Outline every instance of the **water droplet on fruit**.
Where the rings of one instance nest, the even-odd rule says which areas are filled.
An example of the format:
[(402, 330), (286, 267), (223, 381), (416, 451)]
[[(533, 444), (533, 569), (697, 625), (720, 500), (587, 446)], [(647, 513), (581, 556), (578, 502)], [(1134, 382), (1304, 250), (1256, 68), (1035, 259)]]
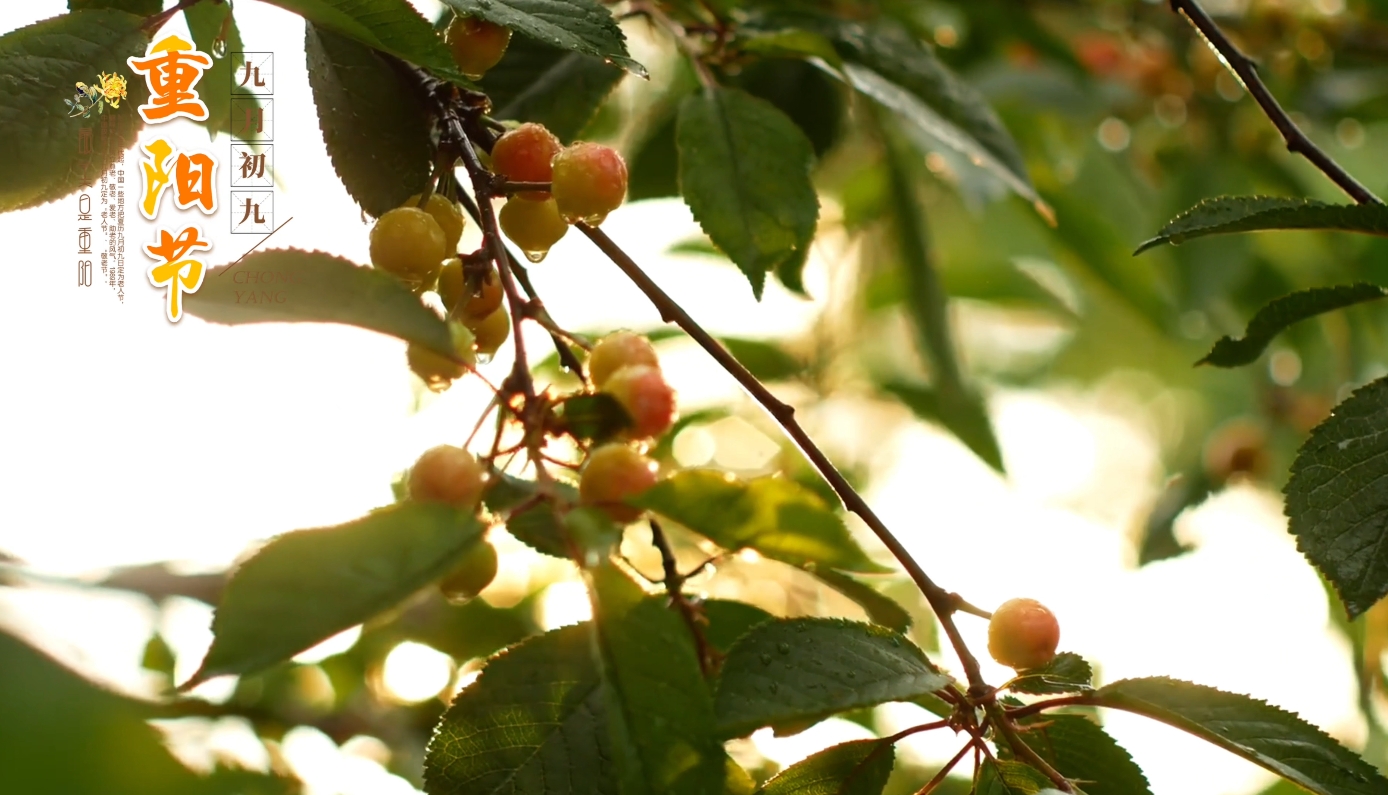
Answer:
[(760, 655), (761, 662), (765, 665), (769, 665), (772, 660), (771, 654), (764, 653)]
[(780, 642), (777, 647), (778, 652), (782, 654), (788, 654), (790, 651), (790, 647), (786, 642)]
[(544, 260), (547, 254), (547, 251), (525, 251), (524, 253), (526, 258), (532, 263), (539, 263)]

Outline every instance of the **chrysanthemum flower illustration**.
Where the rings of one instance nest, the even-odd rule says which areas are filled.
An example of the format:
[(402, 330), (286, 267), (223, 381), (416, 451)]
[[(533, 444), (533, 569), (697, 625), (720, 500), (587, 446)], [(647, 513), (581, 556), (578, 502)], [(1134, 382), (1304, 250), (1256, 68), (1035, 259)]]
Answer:
[(99, 76), (100, 84), (98, 91), (113, 108), (119, 108), (119, 102), (127, 97), (127, 79), (117, 74), (111, 74), (101, 73)]

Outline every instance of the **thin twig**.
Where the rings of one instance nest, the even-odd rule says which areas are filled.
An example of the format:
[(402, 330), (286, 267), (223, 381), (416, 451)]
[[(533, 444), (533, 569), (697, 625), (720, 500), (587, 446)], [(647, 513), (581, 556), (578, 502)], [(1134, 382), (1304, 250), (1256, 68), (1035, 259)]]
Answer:
[(1007, 744), (1020, 759), (1043, 773), (1063, 792), (1073, 792), (1074, 788), (1065, 777), (1030, 747), (1018, 734), (1011, 720), (997, 703), (992, 703), (986, 708), (998, 733), (1002, 735)]
[(693, 339), (750, 393), (795, 442), (840, 498), (846, 508), (861, 517), (908, 573), (926, 598), (965, 669), (971, 692), (983, 692), (987, 688), (976, 659), (968, 648), (954, 623), (953, 614), (961, 602), (931, 580), (900, 542), (795, 420), (793, 407), (779, 400), (733, 356), (698, 324), (685, 310), (648, 277), (636, 262), (599, 229), (580, 223), (577, 227), (597, 245), (653, 303), (664, 321), (674, 323)]
[(1241, 82), (1282, 136), (1289, 151), (1302, 155), (1358, 203), (1382, 203), (1379, 198), (1312, 142), (1274, 98), (1259, 75), (1256, 63), (1238, 49), (1196, 0), (1169, 0), (1172, 11), (1183, 15), (1201, 34)]
[(914, 795), (928, 795), (943, 781), (969, 750), (975, 748), (978, 742), (975, 738), (962, 747), (958, 753), (942, 767), (932, 779), (923, 787)]
[(664, 575), (663, 584), (672, 602), (689, 628), (694, 644), (701, 672), (707, 678), (715, 666), (714, 652), (703, 633), (702, 623), (696, 609), (688, 600), (682, 590), (685, 578), (678, 570), (677, 562), (667, 538), (657, 520), (650, 518), (649, 523), (652, 535), (652, 543), (660, 552)]
[(1080, 706), (1094, 704), (1093, 698), (1088, 695), (1079, 695), (1045, 700), (1023, 706), (1006, 709), (1006, 713), (1011, 719), (1015, 720), (1033, 715), (1048, 710), (1066, 706)]
[[(151, 15), (142, 23), (141, 28), (151, 34), (155, 32), (177, 13), (197, 4), (200, 0), (181, 0), (178, 4), (171, 8)], [(209, 0), (220, 5), (224, 0)]]

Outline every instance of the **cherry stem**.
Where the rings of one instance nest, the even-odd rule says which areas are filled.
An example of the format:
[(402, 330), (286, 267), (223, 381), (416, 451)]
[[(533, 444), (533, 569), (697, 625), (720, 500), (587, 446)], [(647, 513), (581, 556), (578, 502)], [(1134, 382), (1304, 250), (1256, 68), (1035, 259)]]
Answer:
[(551, 182), (539, 182), (513, 181), (502, 178), (493, 181), (490, 188), (493, 193), (504, 195), (508, 195), (525, 192), (551, 192)]
[(1261, 79), (1256, 62), (1240, 51), (1196, 0), (1170, 0), (1170, 7), (1189, 21), (1241, 82), (1282, 136), (1288, 151), (1303, 156), (1359, 204), (1382, 204), (1381, 200), (1310, 140), (1278, 102)]
[(675, 556), (667, 538), (659, 522), (652, 518), (649, 522), (653, 545), (660, 551), (664, 575), (663, 584), (671, 600), (688, 627), (693, 640), (702, 675), (707, 678), (714, 669), (714, 653), (704, 635), (696, 609), (688, 600), (682, 590), (686, 577), (680, 574)]
[(1087, 695), (1081, 695), (1045, 700), (1019, 707), (1007, 708), (1005, 712), (1008, 717), (1015, 720), (1060, 707), (1089, 705), (1095, 703), (1092, 697)]
[(952, 770), (963, 758), (978, 743), (978, 739), (971, 739), (969, 743), (965, 744), (954, 757), (947, 762), (928, 783), (914, 794), (916, 795), (928, 795), (936, 789), (945, 779)]
[(794, 408), (778, 399), (641, 269), (638, 264), (601, 230), (579, 222), (576, 227), (599, 247), (652, 302), (665, 322), (673, 322), (692, 338), (750, 393), (793, 440), (843, 502), (844, 506), (862, 519), (904, 568), (928, 601), (964, 668), (970, 685), (970, 692), (982, 693), (987, 689), (976, 659), (965, 643), (954, 622), (953, 615), (963, 601), (933, 582), (900, 542), (803, 429), (794, 418)]

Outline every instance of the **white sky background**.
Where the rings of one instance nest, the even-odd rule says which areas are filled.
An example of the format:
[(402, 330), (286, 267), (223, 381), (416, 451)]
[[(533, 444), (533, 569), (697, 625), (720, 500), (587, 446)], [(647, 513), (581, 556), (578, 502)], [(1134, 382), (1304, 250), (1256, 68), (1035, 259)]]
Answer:
[[(140, 249), (154, 228), (137, 214), (138, 161), (127, 152), (127, 265), (125, 305), (102, 283), (80, 289), (74, 279), (75, 198), (0, 217), (12, 297), (0, 319), (6, 412), (0, 426), (0, 547), (48, 573), (73, 576), (106, 566), (171, 559), (222, 568), (254, 541), (291, 529), (339, 523), (389, 502), (391, 478), (430, 445), (462, 442), (488, 395), (466, 380), (414, 413), (417, 392), (404, 362), (404, 342), (343, 326), (267, 325), (219, 328), (189, 316), (175, 326), (164, 320), (162, 291), (149, 286)], [(1363, 740), (1346, 645), (1331, 632), (1319, 583), (1288, 537), (1276, 498), (1250, 489), (1234, 489), (1185, 518), (1179, 532), (1202, 545), (1196, 554), (1133, 571), (1123, 533), (1149, 501), (1158, 478), (1154, 421), (1117, 387), (1080, 394), (1007, 393), (995, 396), (993, 407), (1011, 477), (1001, 481), (954, 441), (923, 425), (867, 432), (880, 441), (871, 500), (940, 583), (987, 607), (1019, 594), (1039, 598), (1058, 612), (1063, 646), (1098, 662), (1103, 678), (1167, 674), (1254, 695), (1295, 711), (1353, 744)], [(366, 262), (368, 227), (332, 172), (319, 133), (303, 62), (301, 20), (273, 6), (242, 0), (235, 9), (247, 50), (275, 52), (276, 222), (294, 216), (268, 247), (298, 246)], [(756, 337), (804, 330), (823, 304), (798, 301), (772, 285), (759, 305), (736, 270), (709, 260), (664, 256), (668, 246), (698, 231), (681, 204), (656, 201), (622, 208), (603, 227), (713, 331)], [(20, 593), (0, 590), (0, 623), (44, 624), (51, 641), (118, 682), (135, 683), (144, 635), (154, 617), (136, 600), (111, 598), (96, 606), (65, 593)], [(651, 327), (660, 322), (654, 310), (583, 237), (571, 233), (532, 274), (554, 317), (572, 329)], [(1114, 713), (1107, 724), (1143, 765), (1158, 795), (1229, 795), (1256, 791), (1271, 780), (1260, 769), (1159, 724)], [(687, 405), (739, 394), (731, 380), (697, 355), (672, 357), (671, 378)], [(164, 205), (160, 222), (199, 221), (214, 241), (210, 265), (239, 258), (256, 238), (231, 234), (226, 206), (211, 220)], [(784, 763), (849, 737), (840, 721), (760, 748)], [(0, 33), (64, 12), (63, 0), (0, 4)], [(209, 147), (205, 132), (181, 120), (145, 130), (188, 147)], [(910, 747), (924, 759), (943, 760), (959, 746), (937, 732)], [(963, 617), (961, 627), (976, 651), (985, 650), (985, 622)], [(822, 431), (850, 440), (862, 431), (847, 412)], [(226, 201), (230, 142), (224, 137), (209, 145), (222, 159), (220, 196)], [(823, 295), (826, 278), (822, 260), (808, 271), (812, 293)], [(196, 646), (207, 617), (196, 612), (182, 621)], [(988, 679), (1001, 682), (1007, 672), (985, 660)], [(320, 792), (350, 790), (319, 777)], [(532, 350), (546, 351), (547, 338), (536, 334)], [(912, 719), (888, 708), (883, 721)], [(178, 17), (164, 31), (187, 33)], [(505, 373), (505, 355), (489, 372)]]

